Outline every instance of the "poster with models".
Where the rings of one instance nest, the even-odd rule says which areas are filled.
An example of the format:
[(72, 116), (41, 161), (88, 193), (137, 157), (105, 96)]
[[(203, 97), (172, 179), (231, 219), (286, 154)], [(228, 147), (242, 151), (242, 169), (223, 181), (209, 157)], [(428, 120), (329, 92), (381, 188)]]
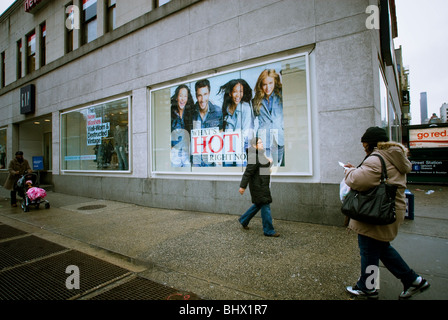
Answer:
[(284, 166), (284, 134), (282, 88), (281, 73), (281, 65), (277, 64), (277, 68), (259, 68), (203, 79), (171, 88), (171, 166), (176, 167), (183, 166), (206, 167), (213, 167), (220, 166), (227, 167), (244, 166), (247, 161), (247, 149), (255, 136), (262, 137), (267, 156), (272, 158), (275, 166)]
[(307, 54), (299, 56), (258, 64), (191, 80), (151, 90), (151, 114), (152, 168), (153, 172), (188, 173), (235, 173), (242, 172), (247, 164), (247, 150), (255, 136), (261, 138), (267, 156), (272, 160), (278, 174), (308, 175), (312, 172), (311, 125), (307, 70)]

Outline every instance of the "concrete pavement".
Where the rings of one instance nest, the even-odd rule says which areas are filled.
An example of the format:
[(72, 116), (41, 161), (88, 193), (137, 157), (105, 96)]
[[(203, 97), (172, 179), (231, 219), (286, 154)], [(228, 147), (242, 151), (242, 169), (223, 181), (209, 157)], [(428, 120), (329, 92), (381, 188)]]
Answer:
[[(157, 209), (119, 202), (93, 199), (48, 191), (47, 199), (51, 205), (50, 209), (32, 209), (26, 213), (18, 207), (12, 209), (9, 204), (9, 192), (0, 187), (0, 223), (8, 224), (17, 228), (25, 228), (39, 236), (58, 242), (70, 242), (71, 246), (100, 251), (103, 258), (110, 256), (115, 260), (131, 265), (142, 276), (162, 284), (194, 293), (204, 299), (217, 300), (347, 300), (351, 298), (345, 291), (345, 286), (355, 284), (359, 271), (359, 254), (356, 235), (342, 227), (327, 226), (278, 220), (274, 220), (274, 225), (281, 238), (263, 237), (259, 215), (251, 222), (249, 230), (243, 230), (237, 221), (238, 215), (210, 214), (198, 212)], [(413, 300), (448, 300), (448, 223), (448, 186), (412, 186), (408, 188), (415, 194), (415, 220), (406, 220), (398, 237), (392, 244), (415, 271), (430, 281), (431, 288)], [(380, 300), (396, 300), (402, 289), (401, 283), (384, 268), (380, 267)], [(426, 194), (426, 190), (435, 190), (430, 194)]]

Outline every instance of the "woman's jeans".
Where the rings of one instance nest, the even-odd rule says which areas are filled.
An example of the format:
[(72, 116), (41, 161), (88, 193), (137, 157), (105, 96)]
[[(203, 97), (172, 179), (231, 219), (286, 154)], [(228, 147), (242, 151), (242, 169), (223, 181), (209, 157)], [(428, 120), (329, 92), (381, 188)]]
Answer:
[(369, 266), (379, 267), (379, 260), (381, 260), (385, 267), (397, 278), (401, 280), (405, 288), (408, 288), (415, 281), (418, 276), (406, 263), (395, 249), (391, 246), (389, 242), (385, 242), (373, 239), (359, 234), (358, 237), (358, 242), (360, 250), (361, 260), (361, 276), (356, 285), (362, 290), (369, 290), (374, 289), (372, 284), (373, 278), (372, 276), (373, 272), (370, 267), (369, 270), (366, 270)]
[(263, 231), (265, 235), (271, 235), (275, 234), (275, 231), (272, 222), (271, 212), (270, 208), (270, 204), (254, 204), (239, 218), (239, 222), (245, 227), (249, 224), (250, 220), (257, 214), (257, 212), (261, 210), (262, 223), (263, 227)]

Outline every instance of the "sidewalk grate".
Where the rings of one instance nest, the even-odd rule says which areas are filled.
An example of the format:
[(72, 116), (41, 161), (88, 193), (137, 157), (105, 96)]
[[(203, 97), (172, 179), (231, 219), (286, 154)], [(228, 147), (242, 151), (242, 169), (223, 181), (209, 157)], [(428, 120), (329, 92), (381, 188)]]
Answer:
[[(133, 273), (128, 270), (78, 251), (67, 248), (53, 242), (48, 241), (7, 225), (0, 224), (0, 300), (62, 300), (83, 298), (90, 300), (199, 300), (197, 296), (191, 293), (184, 294), (175, 289), (139, 276), (127, 278)], [(68, 289), (66, 283), (73, 274), (69, 266), (76, 266), (79, 271), (79, 289)], [(97, 290), (102, 293), (95, 295)], [(112, 288), (108, 289), (109, 284)]]
[(2, 224), (0, 224), (0, 240), (6, 239), (10, 238), (27, 234), (27, 233), (21, 230), (15, 228), (8, 225)]
[(136, 277), (125, 283), (111, 289), (91, 298), (90, 300), (167, 300), (169, 296), (177, 292), (177, 290), (144, 278)]
[(32, 235), (21, 238), (7, 241), (0, 243), (0, 270), (5, 268), (10, 267), (35, 259), (47, 256), (54, 253), (66, 250), (66, 248), (57, 244)]
[[(55, 300), (72, 299), (116, 280), (130, 273), (130, 271), (75, 250), (66, 252), (0, 272), (0, 300)], [(66, 280), (71, 276), (70, 272), (66, 273), (67, 266), (75, 266), (79, 268), (79, 289), (67, 289), (66, 284)]]
[(6, 271), (0, 272), (0, 300), (44, 300), (67, 299), (73, 295), (70, 291), (66, 289), (64, 283), (57, 283), (50, 275), (39, 272), (34, 266), (33, 264), (27, 264)]

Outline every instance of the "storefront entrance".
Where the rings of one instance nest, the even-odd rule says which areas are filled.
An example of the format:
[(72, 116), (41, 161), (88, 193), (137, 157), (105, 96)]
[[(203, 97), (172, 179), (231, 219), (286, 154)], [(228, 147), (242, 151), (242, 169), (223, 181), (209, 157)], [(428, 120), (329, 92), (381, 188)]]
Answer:
[(18, 125), (19, 129), (18, 142), (18, 150), (24, 151), (24, 156), (29, 162), (31, 167), (39, 176), (40, 180), (40, 184), (52, 184), (51, 172), (52, 170), (52, 130), (51, 115), (48, 115), (23, 122)]

